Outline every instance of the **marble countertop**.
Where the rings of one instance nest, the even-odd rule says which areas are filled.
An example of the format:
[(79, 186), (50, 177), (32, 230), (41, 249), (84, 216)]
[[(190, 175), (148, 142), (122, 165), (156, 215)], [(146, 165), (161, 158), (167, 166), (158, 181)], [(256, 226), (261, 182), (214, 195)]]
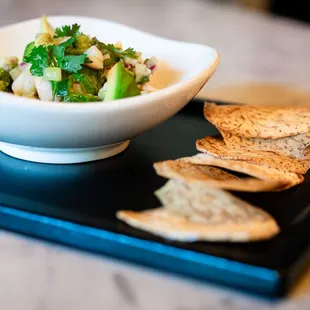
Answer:
[[(218, 6), (219, 1), (195, 0), (90, 0), (86, 2), (81, 0), (39, 0), (0, 0), (0, 26), (38, 16), (44, 13), (48, 15), (57, 14), (84, 15), (110, 19), (165, 37), (211, 45), (221, 53), (221, 64), (215, 75), (198, 96), (207, 98), (255, 103), (267, 103), (274, 102), (295, 104), (310, 103), (310, 26), (293, 21), (248, 12), (228, 4)], [(219, 309), (296, 309), (305, 310), (309, 308), (310, 298), (310, 271), (306, 274), (288, 299), (276, 304), (211, 285), (206, 285), (113, 260), (106, 257), (97, 256), (0, 231), (0, 309), (17, 310), (45, 310), (64, 309), (68, 310), (137, 309), (190, 310)]]

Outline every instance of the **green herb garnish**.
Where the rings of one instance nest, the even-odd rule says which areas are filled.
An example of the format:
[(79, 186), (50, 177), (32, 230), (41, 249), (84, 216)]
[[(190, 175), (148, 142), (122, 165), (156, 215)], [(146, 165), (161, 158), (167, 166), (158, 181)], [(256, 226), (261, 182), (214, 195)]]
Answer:
[(67, 95), (70, 93), (70, 89), (72, 84), (72, 79), (69, 77), (59, 82), (55, 82), (53, 81), (51, 82), (52, 84), (53, 95), (55, 99), (55, 96), (62, 97)]
[(57, 46), (54, 45), (34, 47), (30, 54), (25, 58), (26, 62), (31, 64), (31, 70), (32, 75), (37, 76), (43, 76), (43, 70), (49, 66), (54, 67), (58, 67), (67, 72), (72, 73), (76, 73), (82, 69), (82, 65), (86, 62), (87, 55), (84, 54), (80, 55), (65, 55), (66, 48), (72, 44), (76, 40), (76, 36), (71, 37), (71, 38)]
[(54, 38), (56, 39), (62, 37), (70, 37), (76, 35), (79, 31), (80, 27), (81, 26), (77, 24), (73, 24), (72, 26), (67, 25), (60, 27), (62, 28), (57, 28), (55, 29), (55, 33)]
[(43, 76), (43, 70), (49, 66), (50, 62), (48, 50), (50, 47), (39, 45), (41, 46), (35, 47), (34, 47), (29, 55), (25, 57), (25, 61), (31, 64), (31, 66), (30, 70), (32, 75), (37, 76)]
[(64, 97), (64, 101), (67, 102), (91, 102), (100, 101), (100, 99), (96, 96), (89, 94), (85, 94), (74, 92), (72, 92)]
[[(140, 54), (130, 47), (125, 50), (118, 49), (112, 44), (106, 44), (98, 40), (94, 37), (92, 38), (80, 32), (80, 25), (74, 24), (70, 26), (66, 25), (56, 28), (52, 35), (45, 33), (38, 38), (32, 43), (27, 46), (27, 51), (24, 61), (30, 64), (30, 71), (33, 76), (42, 76), (45, 80), (50, 82), (52, 86), (53, 99), (57, 98), (65, 102), (89, 102), (100, 101), (98, 94), (103, 85), (107, 80), (107, 76), (112, 67), (120, 61), (123, 65), (126, 60), (125, 58), (137, 59)], [(103, 69), (98, 69), (90, 68), (87, 64), (92, 63), (92, 55), (89, 59), (85, 53), (91, 46), (96, 46), (104, 56)], [(147, 82), (148, 77), (144, 77), (140, 82)], [(2, 80), (3, 88), (7, 87)], [(59, 43), (65, 39), (66, 41)]]
[(124, 51), (122, 51), (118, 49), (112, 44), (106, 44), (95, 39), (96, 43), (96, 45), (103, 55), (108, 54), (109, 54), (110, 58), (104, 61), (105, 66), (110, 67), (126, 56), (130, 58), (136, 59), (138, 58), (138, 54), (137, 53), (133, 48), (129, 48)]
[(82, 66), (85, 62), (87, 55), (83, 54), (81, 55), (75, 55), (65, 56), (60, 64), (60, 67), (64, 70), (70, 73), (76, 73), (83, 68), (82, 67)]
[(137, 53), (134, 49), (130, 47), (123, 51), (122, 51), (118, 49), (112, 44), (107, 44), (106, 47), (108, 50), (118, 55), (126, 56), (130, 58), (137, 59), (138, 57)]

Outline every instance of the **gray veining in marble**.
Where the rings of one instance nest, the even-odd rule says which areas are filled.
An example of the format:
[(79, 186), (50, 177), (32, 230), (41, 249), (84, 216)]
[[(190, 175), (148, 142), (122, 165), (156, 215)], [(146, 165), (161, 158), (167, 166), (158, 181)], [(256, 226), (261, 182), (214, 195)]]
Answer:
[(127, 310), (135, 309), (139, 310), (149, 309), (185, 310), (224, 309), (229, 306), (229, 309), (271, 309), (274, 305), (261, 300), (222, 288), (203, 284), (125, 263), (121, 263), (107, 258), (67, 249), (63, 247), (39, 242), (26, 238), (3, 232), (0, 236), (0, 255), (1, 259), (0, 276), (0, 308), (13, 310), (41, 310), (68, 309), (83, 310), (87, 309), (96, 310), (122, 309)]

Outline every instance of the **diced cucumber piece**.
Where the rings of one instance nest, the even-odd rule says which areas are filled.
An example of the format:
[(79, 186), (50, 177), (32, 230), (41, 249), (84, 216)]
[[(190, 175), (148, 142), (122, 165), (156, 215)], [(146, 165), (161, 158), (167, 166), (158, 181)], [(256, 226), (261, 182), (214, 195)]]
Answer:
[(62, 73), (61, 68), (53, 67), (47, 67), (49, 68), (44, 68), (43, 73), (43, 78), (46, 80), (50, 81), (54, 81), (58, 82), (62, 80)]

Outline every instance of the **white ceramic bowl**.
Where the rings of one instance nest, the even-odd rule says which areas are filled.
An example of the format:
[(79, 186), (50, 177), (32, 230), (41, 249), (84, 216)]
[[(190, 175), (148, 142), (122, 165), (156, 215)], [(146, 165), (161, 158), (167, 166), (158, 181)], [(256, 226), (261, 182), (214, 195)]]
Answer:
[[(61, 103), (47, 102), (20, 97), (0, 91), (0, 150), (14, 157), (36, 162), (55, 163), (77, 163), (107, 158), (123, 151), (128, 145), (131, 138), (167, 120), (179, 111), (198, 93), (215, 71), (219, 61), (219, 55), (212, 47), (163, 39), (113, 22), (91, 18), (70, 16), (55, 16), (48, 19), (54, 27), (76, 23), (80, 24), (83, 32), (95, 36), (102, 41), (114, 43), (118, 41), (122, 42), (124, 47), (132, 47), (142, 52), (144, 58), (155, 55), (161, 63), (152, 83), (167, 86), (151, 94), (107, 102), (91, 103)], [(35, 19), (4, 27), (0, 29), (0, 56), (11, 55), (21, 56), (26, 44), (32, 41), (39, 28), (40, 19)], [(178, 80), (168, 84), (169, 76), (178, 76)], [(168, 70), (165, 64), (169, 64)]]

